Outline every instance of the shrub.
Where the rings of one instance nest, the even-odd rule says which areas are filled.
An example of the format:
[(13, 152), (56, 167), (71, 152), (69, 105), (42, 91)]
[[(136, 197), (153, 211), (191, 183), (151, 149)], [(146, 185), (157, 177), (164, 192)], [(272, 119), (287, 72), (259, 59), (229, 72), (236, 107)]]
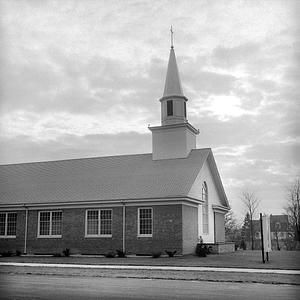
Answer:
[(196, 255), (200, 257), (206, 257), (208, 253), (208, 248), (202, 244), (197, 244), (196, 249)]
[(174, 255), (175, 255), (177, 251), (176, 250), (172, 251), (165, 250), (166, 254), (170, 257), (174, 257)]
[(21, 256), (22, 252), (18, 250), (16, 250), (16, 254), (14, 255), (18, 256)]
[(105, 257), (108, 258), (114, 258), (115, 257), (115, 253), (111, 252), (109, 252), (105, 254)]
[(247, 246), (246, 247), (246, 243), (244, 239), (242, 239), (241, 242), (240, 247), (244, 250), (246, 250)]
[(12, 256), (12, 252), (10, 251), (3, 251), (2, 253), (1, 251), (1, 256), (4, 257), (8, 257)]
[(126, 253), (124, 251), (120, 250), (116, 250), (117, 255), (119, 258), (123, 258), (126, 257)]
[(63, 254), (65, 257), (69, 257), (70, 255), (70, 249), (69, 248), (65, 248), (65, 250), (63, 250)]
[(155, 258), (159, 258), (161, 256), (161, 252), (152, 252), (152, 257)]
[(55, 253), (54, 252), (53, 257), (61, 257), (63, 255), (60, 253)]

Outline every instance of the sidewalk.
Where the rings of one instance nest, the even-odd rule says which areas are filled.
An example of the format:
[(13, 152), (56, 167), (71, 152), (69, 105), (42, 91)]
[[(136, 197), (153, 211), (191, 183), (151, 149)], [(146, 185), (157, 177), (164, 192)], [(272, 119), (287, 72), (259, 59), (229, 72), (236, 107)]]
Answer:
[(232, 253), (227, 253), (215, 255), (209, 255), (206, 257), (199, 257), (192, 255), (169, 257), (152, 258), (151, 256), (147, 257), (137, 256), (129, 256), (125, 258), (121, 258), (117, 257), (113, 258), (107, 258), (103, 256), (79, 255), (72, 255), (69, 257), (54, 257), (50, 255), (48, 256), (28, 255), (24, 256), (0, 257), (0, 263), (4, 262), (21, 263), (60, 264), (96, 265), (148, 266), (181, 267), (192, 267), (225, 268), (229, 268), (232, 272), (232, 268), (243, 269), (259, 269), (282, 270), (300, 270), (300, 251), (275, 251), (270, 254), (268, 263), (262, 264), (261, 251), (256, 251), (246, 250)]
[(163, 266), (129, 265), (94, 265), (72, 264), (38, 263), (28, 263), (6, 262), (0, 262), (0, 266), (26, 267), (35, 267), (58, 268), (67, 268), (90, 269), (105, 269), (128, 270), (151, 270), (174, 271), (195, 271), (201, 272), (205, 271), (212, 272), (221, 272), (252, 273), (262, 273), (275, 274), (296, 275), (300, 275), (300, 270), (293, 270), (271, 269), (260, 269), (238, 268), (210, 267), (192, 267), (184, 266), (186, 267), (174, 266)]

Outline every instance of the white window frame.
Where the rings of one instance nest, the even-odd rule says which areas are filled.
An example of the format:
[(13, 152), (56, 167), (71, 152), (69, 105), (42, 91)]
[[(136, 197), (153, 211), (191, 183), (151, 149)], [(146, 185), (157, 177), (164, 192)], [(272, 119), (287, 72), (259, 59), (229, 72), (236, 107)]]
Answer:
[[(153, 237), (153, 208), (151, 207), (142, 207), (138, 208), (138, 237)], [(140, 210), (142, 210), (143, 209), (150, 209), (151, 211), (151, 234), (140, 234)]]
[[(0, 235), (0, 238), (16, 238), (16, 235), (7, 235), (8, 225), (8, 214), (14, 214), (18, 215), (17, 214), (16, 212), (1, 212), (1, 214), (5, 214), (5, 233), (4, 235)], [(16, 218), (16, 227), (17, 225), (17, 216)], [(16, 229), (17, 231), (17, 228)]]
[[(209, 196), (208, 187), (206, 182), (204, 181), (202, 185), (202, 200), (205, 200), (202, 207), (202, 231), (203, 235), (209, 235)], [(204, 198), (206, 199), (203, 199)]]
[[(85, 215), (85, 238), (112, 238), (113, 228), (113, 209), (107, 208), (104, 208), (100, 209), (87, 209)], [(88, 228), (87, 224), (87, 220), (88, 212), (90, 211), (97, 211), (98, 213), (98, 234), (88, 234), (87, 232)], [(100, 234), (101, 232), (101, 211), (111, 211), (111, 234)]]
[[(47, 210), (48, 211), (39, 211), (38, 214), (38, 227), (37, 238), (62, 238), (62, 234), (58, 235), (53, 235), (51, 234), (52, 230), (52, 214), (57, 212), (61, 212), (62, 214), (61, 226), (62, 226), (63, 220), (63, 214), (62, 210), (55, 210), (51, 211)], [(49, 235), (41, 235), (40, 232), (40, 214), (42, 213), (50, 213), (50, 218), (49, 231)], [(62, 228), (61, 229), (62, 231)]]

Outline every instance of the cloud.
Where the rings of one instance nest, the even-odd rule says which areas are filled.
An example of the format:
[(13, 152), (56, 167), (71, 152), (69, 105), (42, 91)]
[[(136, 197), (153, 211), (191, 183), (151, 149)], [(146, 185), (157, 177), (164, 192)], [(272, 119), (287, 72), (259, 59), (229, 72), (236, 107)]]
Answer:
[(257, 58), (260, 53), (261, 49), (261, 44), (252, 42), (249, 42), (235, 47), (227, 48), (229, 47), (219, 46), (215, 48), (212, 54), (212, 62), (216, 65), (225, 68), (230, 68), (235, 67), (242, 64), (244, 65), (252, 61)]
[(186, 70), (184, 77), (184, 83), (188, 85), (189, 89), (195, 94), (210, 95), (212, 94), (217, 95), (228, 95), (233, 88), (236, 79), (233, 75), (224, 74), (196, 69), (191, 66), (195, 65), (192, 61), (189, 67), (189, 70)]
[(83, 136), (80, 136), (68, 134), (63, 134), (54, 139), (37, 140), (27, 135), (20, 135), (12, 137), (1, 138), (0, 143), (0, 164), (30, 162), (34, 161), (57, 160), (100, 156), (113, 155), (119, 155), (131, 153), (151, 153), (151, 143), (150, 132), (146, 134), (141, 134), (134, 132), (127, 132), (129, 133), (111, 134), (91, 134)]
[[(269, 142), (261, 143), (236, 146), (228, 146), (217, 148), (215, 152), (216, 157), (225, 184), (228, 188), (232, 203), (241, 209), (239, 195), (246, 190), (251, 190), (257, 193), (262, 202), (261, 205), (264, 209), (263, 211), (271, 211), (276, 208), (281, 209), (278, 206), (284, 199), (285, 186), (300, 174), (300, 160), (298, 155), (300, 143), (294, 142), (287, 143)], [(268, 207), (273, 202), (274, 206)]]

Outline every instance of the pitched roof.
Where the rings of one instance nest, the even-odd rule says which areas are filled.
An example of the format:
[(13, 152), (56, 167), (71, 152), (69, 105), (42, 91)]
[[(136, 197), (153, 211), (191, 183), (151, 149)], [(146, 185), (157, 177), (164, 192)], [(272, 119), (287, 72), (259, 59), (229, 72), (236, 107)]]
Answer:
[(187, 158), (159, 160), (152, 160), (152, 154), (146, 154), (100, 157), (55, 161), (5, 165), (0, 166), (0, 205), (23, 204), (36, 204), (41, 203), (46, 204), (101, 200), (122, 200), (187, 196), (190, 189), (211, 150), (207, 149), (194, 149)]

